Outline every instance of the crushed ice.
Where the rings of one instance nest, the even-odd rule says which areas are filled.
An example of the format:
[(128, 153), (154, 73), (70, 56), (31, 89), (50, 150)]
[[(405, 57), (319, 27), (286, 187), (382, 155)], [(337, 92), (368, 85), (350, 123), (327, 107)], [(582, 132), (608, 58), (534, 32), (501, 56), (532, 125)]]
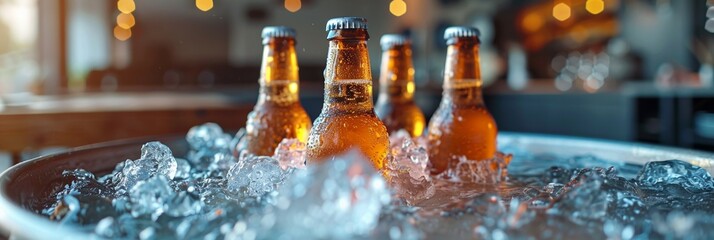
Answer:
[(119, 163), (112, 173), (98, 178), (90, 172), (80, 169), (64, 171), (65, 184), (57, 190), (42, 213), (63, 224), (79, 226), (88, 233), (107, 238), (252, 239), (323, 239), (352, 238), (397, 239), (448, 238), (519, 239), (524, 238), (631, 239), (668, 238), (705, 239), (714, 234), (714, 180), (707, 170), (679, 160), (652, 162), (639, 166), (604, 160), (589, 156), (558, 156), (550, 154), (531, 154), (518, 149), (517, 145), (499, 146), (514, 155), (498, 154), (494, 159), (478, 161), (463, 159), (454, 162), (454, 167), (436, 176), (430, 175), (427, 148), (423, 139), (413, 139), (403, 131), (391, 136), (390, 152), (385, 171), (379, 172), (358, 152), (349, 152), (321, 164), (305, 165), (305, 145), (294, 139), (283, 139), (273, 156), (253, 156), (234, 148), (245, 131), (239, 131), (233, 138), (216, 124), (209, 123), (191, 128), (186, 137), (190, 150), (185, 156), (175, 156), (168, 147), (158, 142), (147, 143), (141, 149), (141, 158)]

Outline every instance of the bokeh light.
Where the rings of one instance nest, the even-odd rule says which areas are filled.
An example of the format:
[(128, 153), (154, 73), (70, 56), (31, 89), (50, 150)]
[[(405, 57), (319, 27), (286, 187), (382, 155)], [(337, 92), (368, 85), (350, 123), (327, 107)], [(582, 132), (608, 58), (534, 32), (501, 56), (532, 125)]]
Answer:
[(570, 18), (571, 16), (571, 9), (569, 5), (565, 3), (557, 3), (553, 8), (552, 14), (554, 18), (560, 21), (564, 21)]
[(535, 32), (541, 28), (544, 25), (545, 21), (539, 14), (535, 12), (531, 12), (531, 13), (526, 14), (522, 20), (522, 24), (521, 24), (524, 30), (531, 32)]
[(200, 10), (206, 12), (204, 11), (208, 11), (212, 9), (214, 5), (213, 2), (213, 0), (196, 0), (195, 3), (196, 7)]
[(301, 8), (301, 0), (285, 0), (284, 5), (285, 9), (289, 11), (290, 12), (296, 12), (300, 10)]
[(605, 7), (605, 4), (604, 0), (587, 0), (585, 6), (587, 11), (590, 13), (595, 15), (600, 13), (604, 11)]
[(135, 2), (132, 0), (119, 0), (117, 3), (117, 7), (119, 11), (123, 13), (128, 14), (132, 13), (136, 9)]
[(393, 0), (390, 4), (389, 9), (391, 14), (398, 17), (404, 15), (407, 11), (407, 7), (406, 3), (402, 0)]
[(115, 26), (114, 31), (113, 29), (114, 36), (117, 40), (124, 41), (128, 40), (132, 35), (132, 33), (130, 29), (126, 29), (119, 26)]
[(135, 24), (135, 19), (133, 15), (132, 14), (120, 13), (117, 17), (116, 21), (118, 26), (125, 29), (129, 29), (132, 28)]

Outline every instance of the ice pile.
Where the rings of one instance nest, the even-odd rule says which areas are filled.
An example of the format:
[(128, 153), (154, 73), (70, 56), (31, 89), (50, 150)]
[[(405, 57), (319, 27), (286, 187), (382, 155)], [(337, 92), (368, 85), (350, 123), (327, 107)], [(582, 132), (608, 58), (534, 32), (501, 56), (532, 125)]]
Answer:
[(283, 139), (279, 144), (272, 158), (279, 160), (280, 166), (284, 169), (292, 168), (303, 169), (305, 168), (306, 144), (301, 142), (297, 139)]
[[(148, 142), (141, 147), (141, 158), (120, 163), (112, 173), (98, 179), (91, 173), (81, 169), (64, 172), (68, 184), (54, 195), (55, 203), (41, 212), (65, 224), (79, 224), (100, 237), (149, 239), (158, 238), (251, 238), (268, 239), (286, 234), (315, 238), (355, 236), (368, 236), (376, 226), (383, 206), (390, 203), (390, 193), (384, 179), (363, 156), (353, 152), (326, 163), (305, 168), (305, 145), (294, 139), (285, 139), (276, 150), (274, 156), (254, 156), (230, 148), (237, 139), (231, 139), (218, 125), (209, 123), (192, 128), (186, 137), (191, 149), (186, 159), (176, 158), (168, 147), (158, 142)], [(303, 231), (312, 224), (320, 225), (341, 222), (333, 227)], [(239, 132), (235, 138), (243, 136)], [(247, 221), (256, 218), (260, 221)]]
[(349, 152), (323, 163), (305, 166), (305, 145), (294, 139), (283, 140), (273, 156), (253, 156), (234, 148), (242, 135), (241, 131), (233, 138), (213, 123), (191, 128), (187, 136), (191, 151), (183, 158), (175, 157), (168, 147), (158, 142), (150, 142), (141, 147), (141, 158), (120, 163), (111, 174), (99, 178), (82, 169), (64, 171), (65, 184), (53, 197), (42, 213), (63, 224), (106, 238), (253, 239), (471, 239), (707, 239), (714, 234), (714, 180), (707, 170), (679, 160), (652, 162), (639, 166), (587, 156), (560, 156), (552, 154), (533, 154), (520, 150), (517, 145), (499, 146), (514, 153), (513, 157), (499, 154), (496, 158), (484, 161), (459, 160), (453, 168), (437, 176), (430, 175), (427, 147), (422, 139), (412, 139), (404, 131), (391, 136), (390, 155), (384, 172), (375, 171), (365, 157), (356, 152)]
[(368, 236), (378, 223), (380, 213), (383, 207), (390, 202), (390, 195), (382, 175), (373, 168), (368, 159), (357, 152), (350, 152), (345, 155), (336, 157), (331, 161), (311, 167), (304, 171), (298, 171), (279, 191), (275, 204), (267, 207), (247, 219), (237, 222), (228, 239), (252, 239), (256, 237), (260, 239), (330, 239), (363, 236)]

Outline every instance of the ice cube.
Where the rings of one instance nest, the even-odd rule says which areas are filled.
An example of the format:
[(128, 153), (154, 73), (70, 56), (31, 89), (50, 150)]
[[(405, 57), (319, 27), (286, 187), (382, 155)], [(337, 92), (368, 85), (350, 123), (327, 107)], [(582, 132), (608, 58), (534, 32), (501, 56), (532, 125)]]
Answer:
[(679, 185), (684, 188), (687, 192), (694, 193), (705, 192), (714, 190), (714, 180), (707, 170), (680, 160), (667, 160), (669, 161), (648, 162), (636, 177), (639, 185), (646, 188), (662, 189), (669, 185)]
[(169, 184), (169, 180), (163, 175), (158, 175), (144, 181), (140, 181), (129, 191), (130, 201), (130, 209), (132, 216), (136, 217), (146, 215), (150, 216), (155, 221), (159, 216), (165, 212), (168, 206), (167, 205), (173, 198), (175, 194), (170, 185)]
[(234, 136), (231, 141), (229, 147), (230, 152), (234, 154), (234, 156), (238, 156), (240, 154), (238, 154), (242, 149), (237, 149), (237, 147), (243, 137), (245, 136), (246, 132), (245, 128), (241, 128)]
[(403, 199), (411, 205), (429, 198), (433, 196), (435, 192), (434, 184), (427, 170), (428, 158), (428, 154), (425, 148), (416, 144), (405, 130), (401, 130), (390, 136), (390, 153), (388, 157), (385, 174), (392, 189), (394, 190), (396, 197)]
[(160, 162), (154, 159), (142, 159), (144, 158), (133, 161), (131, 160), (127, 160), (123, 163), (123, 167), (120, 172), (115, 172), (115, 173), (111, 182), (116, 183), (115, 188), (121, 196), (126, 191), (128, 191), (134, 187), (137, 183), (148, 180), (150, 178), (158, 175), (162, 175), (168, 179), (171, 173), (175, 177), (176, 167), (175, 159), (173, 162), (173, 170), (160, 169)]
[(149, 160), (145, 161), (135, 161), (126, 159), (127, 160), (123, 162), (121, 171), (117, 171), (114, 175), (112, 181), (116, 183), (115, 190), (123, 192), (127, 192), (136, 185), (138, 181), (143, 181), (151, 177), (155, 168), (157, 167), (154, 162)]
[(186, 135), (186, 139), (192, 149), (196, 150), (203, 149), (208, 149), (213, 148), (215, 139), (219, 137), (224, 134), (223, 130), (218, 124), (209, 122), (204, 124), (195, 126), (190, 129)]
[(63, 177), (72, 177), (76, 179), (77, 180), (92, 180), (96, 179), (94, 174), (90, 172), (83, 169), (77, 169), (73, 170), (66, 170), (62, 172)]
[(198, 150), (207, 149), (215, 152), (222, 151), (230, 152), (231, 147), (230, 145), (233, 139), (230, 135), (224, 133), (220, 126), (214, 123), (205, 123), (205, 124), (192, 127), (186, 135), (186, 139), (193, 150)]
[(161, 174), (165, 176), (170, 180), (174, 178), (176, 174), (177, 168), (177, 164), (175, 159), (170, 148), (165, 145), (155, 141), (154, 142), (150, 142), (143, 145), (141, 151), (141, 159), (137, 161), (153, 161), (156, 166), (155, 168), (156, 174)]
[(188, 187), (190, 191), (190, 188), (195, 188), (195, 190), (200, 197), (202, 203), (210, 208), (220, 207), (228, 202), (232, 200), (226, 195), (224, 191), (226, 183), (225, 179), (221, 177), (216, 177), (208, 176), (208, 177), (196, 179), (195, 186)]
[(286, 138), (281, 141), (275, 150), (273, 157), (279, 161), (281, 168), (285, 170), (290, 168), (305, 169), (305, 162), (306, 144), (294, 138), (290, 139)]
[(238, 162), (231, 167), (226, 176), (227, 183), (226, 190), (238, 196), (257, 198), (261, 197), (276, 190), (281, 185), (287, 176), (287, 172), (280, 167), (280, 163), (274, 158), (262, 156), (253, 156)]
[(390, 155), (387, 166), (391, 168), (390, 170), (405, 171), (414, 179), (425, 179), (430, 180), (430, 176), (426, 168), (429, 162), (428, 154), (426, 150), (425, 146), (417, 145), (414, 140), (410, 137), (409, 133), (404, 130), (401, 130), (391, 136), (390, 137)]
[(306, 171), (298, 171), (280, 190), (272, 217), (261, 223), (263, 227), (250, 234), (256, 234), (261, 238), (272, 238), (282, 236), (288, 236), (298, 239), (313, 238), (324, 239), (337, 238), (341, 239), (352, 238), (359, 236), (366, 237), (377, 225), (382, 208), (391, 201), (389, 191), (381, 174), (375, 170), (369, 160), (357, 151), (352, 151), (318, 165), (310, 165)]
[(178, 158), (176, 158), (177, 170), (174, 178), (177, 179), (186, 179), (190, 177), (191, 167), (189, 163), (186, 159)]
[(216, 152), (208, 149), (202, 149), (198, 150), (193, 150), (188, 153), (187, 159), (195, 169), (200, 170), (207, 170), (214, 161)]
[(232, 167), (237, 161), (231, 153), (224, 152), (221, 152), (214, 154), (212, 161), (208, 168), (209, 171), (220, 172), (220, 173), (224, 172)]
[(226, 150), (218, 150), (218, 151), (210, 149), (202, 149), (195, 151), (190, 151), (187, 157), (192, 164), (195, 169), (199, 171), (208, 171), (215, 172), (224, 171), (231, 167), (236, 161), (235, 157), (233, 155), (230, 151)]

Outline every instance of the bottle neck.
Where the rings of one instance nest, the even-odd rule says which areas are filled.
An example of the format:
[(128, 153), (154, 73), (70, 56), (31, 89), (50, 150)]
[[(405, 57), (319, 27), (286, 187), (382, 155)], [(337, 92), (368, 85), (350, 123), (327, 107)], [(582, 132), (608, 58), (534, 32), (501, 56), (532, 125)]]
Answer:
[(259, 84), (260, 84), (259, 103), (273, 102), (274, 103), (284, 104), (293, 103), (299, 101), (299, 81), (297, 60), (295, 48), (295, 39), (287, 37), (276, 37), (264, 40), (263, 54)]
[(414, 70), (412, 60), (412, 52), (411, 47), (407, 44), (395, 46), (383, 52), (380, 79), (380, 95), (394, 101), (406, 101), (413, 100), (414, 90)]
[(479, 45), (477, 38), (457, 38), (451, 40), (447, 50), (447, 54), (444, 77), (444, 98), (450, 100), (455, 104), (466, 105), (483, 105), (482, 94), (481, 92), (482, 82), (480, 70)]
[(373, 111), (371, 70), (367, 45), (368, 36), (366, 30), (358, 29), (354, 30), (340, 30), (332, 31), (328, 34), (329, 44), (328, 54), (325, 72), (325, 109), (337, 107), (341, 109), (353, 111)]

